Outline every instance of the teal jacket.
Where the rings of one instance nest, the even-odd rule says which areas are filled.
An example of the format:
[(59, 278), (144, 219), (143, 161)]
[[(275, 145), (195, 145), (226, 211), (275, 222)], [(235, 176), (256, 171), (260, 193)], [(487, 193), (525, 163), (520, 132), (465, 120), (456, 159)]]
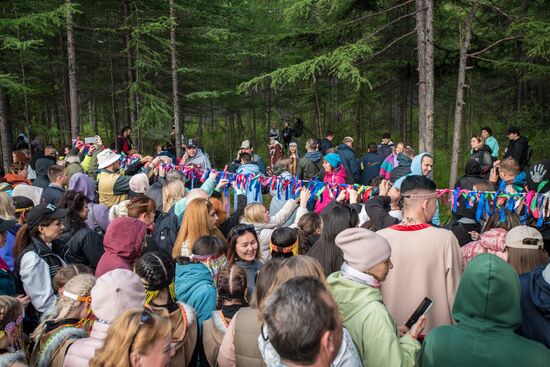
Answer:
[(206, 266), (200, 263), (189, 263), (184, 265), (180, 264), (176, 264), (175, 289), (176, 299), (193, 307), (197, 314), (199, 328), (201, 328), (203, 322), (211, 317), (213, 312), (216, 308), (216, 300), (217, 300), (215, 283), (210, 272)]
[(342, 276), (340, 272), (335, 272), (329, 276), (327, 280), (329, 288), (336, 301), (344, 319), (344, 325), (350, 333), (362, 361), (364, 367), (385, 366), (383, 367), (415, 366), (416, 355), (420, 349), (420, 343), (407, 334), (399, 338), (397, 327), (391, 316), (383, 303), (380, 290), (351, 280)]
[(498, 158), (499, 149), (499, 145), (496, 139), (492, 136), (490, 136), (485, 142), (485, 143), (491, 150), (491, 157), (496, 158)]
[(514, 333), (521, 323), (520, 296), (520, 285), (518, 276), (512, 266), (493, 254), (484, 253), (476, 256), (466, 267), (454, 301), (452, 316), (456, 323), (452, 326), (442, 326), (432, 330), (423, 343), (419, 359), (419, 366), (424, 367), (440, 366), (453, 367), (465, 366), (472, 367), (505, 367), (520, 366), (541, 367), (550, 365), (550, 350), (540, 343), (529, 340)]

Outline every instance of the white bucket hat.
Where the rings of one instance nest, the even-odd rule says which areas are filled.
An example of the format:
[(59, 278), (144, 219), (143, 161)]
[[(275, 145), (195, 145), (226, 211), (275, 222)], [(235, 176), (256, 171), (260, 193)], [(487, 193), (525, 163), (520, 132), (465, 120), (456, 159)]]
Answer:
[(99, 169), (103, 169), (109, 166), (119, 160), (120, 156), (110, 149), (106, 149), (98, 154), (97, 156), (98, 162), (98, 167)]

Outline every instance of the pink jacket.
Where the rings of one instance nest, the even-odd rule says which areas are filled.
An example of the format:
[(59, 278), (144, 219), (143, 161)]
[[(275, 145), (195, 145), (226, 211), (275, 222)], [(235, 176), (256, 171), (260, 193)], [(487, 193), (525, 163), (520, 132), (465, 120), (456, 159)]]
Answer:
[(495, 255), (507, 262), (508, 257), (508, 253), (505, 252), (506, 246), (506, 240), (507, 230), (500, 228), (494, 228), (481, 234), (479, 240), (471, 242), (461, 248), (463, 259), (463, 268), (477, 255), (483, 253), (490, 253)]
[[(346, 172), (342, 164), (339, 164), (337, 168), (325, 174), (323, 182), (331, 184), (346, 184)], [(316, 202), (314, 211), (319, 215), (325, 207), (336, 197), (333, 191), (332, 198), (327, 186), (322, 193), (322, 200)]]
[(97, 350), (102, 347), (107, 336), (107, 334), (110, 324), (99, 321), (95, 321), (93, 325), (92, 330), (89, 337), (87, 338), (80, 339), (75, 342), (69, 348), (66, 355), (63, 366), (66, 367), (88, 367), (90, 361), (94, 356)]

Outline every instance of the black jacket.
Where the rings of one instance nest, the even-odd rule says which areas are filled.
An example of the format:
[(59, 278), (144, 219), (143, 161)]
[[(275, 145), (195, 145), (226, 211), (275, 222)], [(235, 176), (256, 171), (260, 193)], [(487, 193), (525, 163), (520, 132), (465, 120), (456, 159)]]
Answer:
[(59, 239), (53, 242), (53, 250), (69, 264), (72, 263), (81, 263), (95, 269), (104, 252), (103, 241), (102, 236), (87, 227), (83, 227), (75, 231), (66, 230), (60, 237)]
[[(458, 179), (456, 183), (454, 189), (459, 187), (462, 189), (469, 190), (473, 190), (474, 186), (478, 183), (487, 182), (486, 178), (482, 176), (481, 169), (482, 171), (481, 165), (478, 161), (474, 159), (470, 159), (466, 165), (465, 171), (465, 175)], [(465, 198), (462, 196), (458, 198), (458, 204), (456, 212), (454, 214), (458, 219), (463, 217), (472, 219), (476, 219), (476, 209), (477, 205), (473, 205), (470, 209), (466, 207), (467, 203)]]
[(528, 140), (525, 136), (521, 136), (517, 139), (509, 142), (506, 153), (505, 152), (504, 158), (511, 157), (515, 159), (519, 163), (521, 172), (524, 169), (528, 162)]
[(328, 154), (327, 153), (327, 150), (331, 149), (333, 146), (332, 142), (326, 138), (324, 138), (319, 141), (319, 151), (324, 155)]
[(389, 196), (378, 195), (373, 197), (366, 201), (365, 206), (365, 210), (369, 218), (369, 220), (373, 225), (377, 231), (391, 226), (400, 223), (398, 219), (390, 215), (389, 214), (391, 199)]
[(410, 158), (406, 155), (402, 153), (399, 153), (397, 157), (398, 162), (398, 166), (394, 167), (391, 172), (390, 175), (390, 179), (391, 183), (395, 183), (396, 180), (411, 173), (411, 169), (412, 159)]
[(481, 167), (481, 173), (484, 177), (488, 177), (489, 173), (493, 166), (493, 163), (491, 155), (492, 152), (489, 146), (485, 145), (478, 149), (474, 149), (470, 158), (480, 163)]
[(222, 233), (228, 239), (228, 235), (232, 228), (239, 224), (241, 218), (244, 212), (244, 208), (246, 207), (247, 203), (247, 196), (240, 193), (237, 197), (237, 207), (233, 214), (227, 217), (225, 221), (219, 224), (219, 228)]
[(58, 204), (65, 192), (62, 188), (55, 186), (48, 185), (42, 192), (41, 203), (46, 204), (52, 204), (56, 206), (58, 205)]

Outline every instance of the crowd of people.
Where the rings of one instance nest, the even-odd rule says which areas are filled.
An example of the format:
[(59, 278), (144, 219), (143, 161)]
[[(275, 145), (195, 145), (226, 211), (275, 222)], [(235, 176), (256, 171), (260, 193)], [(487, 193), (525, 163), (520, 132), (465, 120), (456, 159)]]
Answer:
[[(303, 143), (304, 155), (300, 154), (303, 121), (296, 119), (292, 128), (287, 121), (281, 133), (274, 123), (269, 132), (269, 157), (262, 159), (249, 139), (240, 144), (237, 157), (228, 164), (230, 172), (247, 176), (274, 175), (280, 178), (324, 182), (325, 188), (313, 195), (306, 185), (295, 194), (267, 187), (261, 193), (214, 170), (202, 182), (187, 179), (182, 169), (166, 170), (171, 165), (208, 170), (213, 166), (199, 139), (185, 139), (185, 154), (177, 159), (171, 150), (160, 147), (154, 156), (137, 155), (129, 128), (124, 128), (111, 147), (104, 146), (100, 136), (85, 142), (77, 139), (59, 154), (53, 145), (26, 144), (20, 135), (9, 167), (0, 175), (0, 366), (132, 367), (201, 366), (480, 366), (548, 366), (550, 359), (550, 226), (548, 210), (550, 195), (550, 160), (530, 164), (529, 143), (516, 126), (507, 129), (509, 142), (503, 155), (489, 126), (471, 138), (471, 158), (455, 187), (476, 192), (496, 192), (484, 211), (468, 196), (461, 196), (449, 222), (442, 223), (436, 185), (430, 177), (436, 158), (430, 152), (415, 153), (410, 145), (392, 142), (390, 134), (383, 134), (379, 144), (369, 143), (366, 155), (357, 158), (352, 137), (344, 137), (338, 146), (330, 130), (323, 139), (309, 138)], [(525, 199), (500, 203), (498, 193), (539, 195), (546, 208), (535, 217), (527, 211)], [(364, 201), (354, 184), (376, 186), (375, 195)], [(427, 296), (432, 306), (412, 318), (415, 309)]]

